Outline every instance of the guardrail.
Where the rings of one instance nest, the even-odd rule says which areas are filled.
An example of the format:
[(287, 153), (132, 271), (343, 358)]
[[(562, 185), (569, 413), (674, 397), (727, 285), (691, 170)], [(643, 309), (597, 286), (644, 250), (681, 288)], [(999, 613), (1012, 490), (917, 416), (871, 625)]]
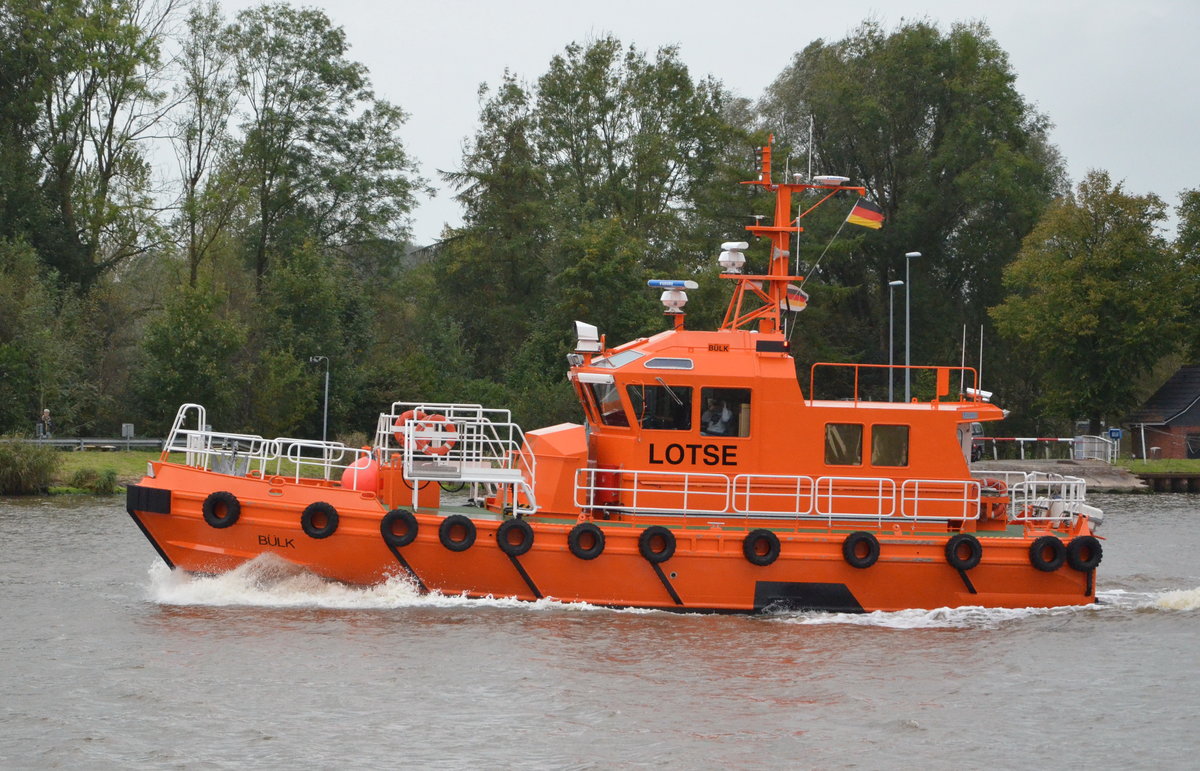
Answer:
[(894, 479), (869, 477), (820, 477), (746, 474), (729, 477), (722, 474), (591, 468), (576, 471), (574, 501), (580, 508), (635, 512), (653, 516), (705, 516), (724, 515), (783, 519), (852, 520), (966, 521), (980, 518), (981, 486), (979, 480)]
[(991, 443), (993, 460), (1000, 460), (1000, 448), (1015, 446), (1018, 460), (1027, 460), (1026, 453), (1027, 447), (1032, 446), (1032, 454), (1036, 460), (1038, 450), (1042, 449), (1045, 459), (1051, 459), (1053, 448), (1058, 447), (1067, 447), (1066, 457), (1077, 460), (1101, 460), (1110, 464), (1115, 463), (1119, 456), (1119, 443), (1109, 438), (1096, 435), (1085, 435), (1074, 437), (974, 437), (973, 441), (979, 445), (986, 455), (987, 443)]
[(495, 487), (511, 487), (514, 512), (522, 514), (535, 513), (537, 508), (533, 487), (536, 471), (536, 460), (526, 446), (522, 429), (512, 421), (510, 410), (485, 408), (478, 404), (395, 402), (389, 413), (380, 413), (376, 434), (376, 444), (383, 462), (387, 462), (395, 455), (400, 455), (406, 479), (483, 484)]
[(115, 450), (120, 449), (128, 450), (139, 449), (147, 449), (160, 450), (165, 446), (165, 439), (136, 439), (93, 437), (82, 437), (80, 438), (43, 439), (8, 438), (0, 440), (4, 442), (15, 442), (54, 447), (62, 449), (71, 449), (79, 451), (90, 449)]

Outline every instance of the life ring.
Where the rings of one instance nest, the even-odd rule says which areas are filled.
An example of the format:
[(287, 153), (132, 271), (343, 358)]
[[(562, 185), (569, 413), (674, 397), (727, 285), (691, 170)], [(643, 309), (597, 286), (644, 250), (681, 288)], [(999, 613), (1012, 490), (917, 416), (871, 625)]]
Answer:
[(426, 416), (418, 410), (408, 410), (397, 417), (393, 424), (393, 437), (401, 448), (405, 446), (404, 429), (405, 425), (410, 421), (422, 421)]
[(326, 502), (314, 502), (305, 508), (301, 517), (301, 527), (307, 535), (315, 539), (322, 539), (328, 537), (334, 533), (338, 526), (339, 518), (338, 513), (332, 505)]
[[(465, 515), (459, 514), (452, 514), (444, 519), (439, 528), (439, 538), (443, 546), (452, 552), (463, 552), (472, 546), (476, 538), (476, 527), (473, 521)], [(461, 530), (461, 537), (457, 537), (456, 530)]]
[[(409, 511), (401, 509), (395, 509), (388, 512), (381, 520), (381, 533), (384, 540), (388, 545), (397, 548), (406, 546), (414, 541), (418, 533), (418, 523), (414, 515)], [(396, 525), (401, 526), (398, 532)]]
[[(534, 534), (532, 527), (522, 518), (513, 518), (503, 521), (496, 532), (497, 545), (506, 554), (513, 557), (524, 555), (533, 546)], [(514, 530), (519, 532), (521, 539), (515, 544), (509, 539)]]
[(203, 517), (207, 524), (214, 528), (219, 529), (227, 528), (236, 523), (240, 515), (240, 503), (236, 496), (230, 492), (224, 491), (217, 491), (208, 495), (202, 505)]
[(995, 496), (1001, 496), (1007, 495), (1008, 489), (1007, 484), (1002, 480), (994, 478), (984, 478), (980, 480), (980, 486), (984, 489), (995, 490)]
[(430, 455), (440, 456), (448, 454), (457, 443), (457, 428), (453, 422), (447, 420), (445, 416), (440, 414), (427, 414), (414, 430), (425, 432), (437, 430), (439, 436), (418, 439), (415, 443), (415, 451)]
[[(982, 557), (982, 546), (976, 537), (968, 533), (959, 533), (948, 540), (945, 549), (946, 560), (951, 566), (959, 570), (966, 571), (971, 569), (978, 565)], [(967, 550), (965, 556), (960, 552), (965, 548)]]
[[(583, 522), (574, 526), (568, 535), (568, 548), (573, 555), (582, 560), (592, 560), (599, 556), (605, 549), (605, 536), (603, 530), (592, 522)], [(590, 541), (590, 545), (584, 544)]]
[(880, 545), (876, 536), (870, 532), (862, 531), (857, 531), (848, 535), (843, 542), (842, 551), (845, 561), (854, 568), (865, 569), (875, 565), (880, 555)]
[(746, 559), (751, 563), (758, 566), (767, 566), (773, 563), (780, 556), (781, 546), (778, 536), (771, 530), (761, 528), (750, 531), (743, 540), (743, 553)]
[(1070, 567), (1078, 571), (1085, 572), (1093, 570), (1101, 563), (1103, 556), (1103, 550), (1099, 539), (1089, 534), (1072, 539), (1066, 550), (1066, 560)]
[[(676, 547), (676, 539), (673, 533), (668, 528), (658, 525), (654, 525), (645, 529), (639, 537), (639, 550), (641, 554), (649, 563), (656, 564), (666, 562), (674, 554)], [(657, 542), (661, 542), (661, 548), (656, 548)]]

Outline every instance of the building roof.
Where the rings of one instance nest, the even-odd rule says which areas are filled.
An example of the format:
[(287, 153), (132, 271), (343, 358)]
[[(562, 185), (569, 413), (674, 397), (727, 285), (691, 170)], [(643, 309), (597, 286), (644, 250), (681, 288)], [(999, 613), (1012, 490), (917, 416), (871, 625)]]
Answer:
[(1200, 400), (1200, 365), (1188, 365), (1181, 368), (1164, 383), (1142, 406), (1129, 414), (1123, 422), (1130, 424), (1140, 424), (1161, 425), (1169, 423), (1184, 414)]

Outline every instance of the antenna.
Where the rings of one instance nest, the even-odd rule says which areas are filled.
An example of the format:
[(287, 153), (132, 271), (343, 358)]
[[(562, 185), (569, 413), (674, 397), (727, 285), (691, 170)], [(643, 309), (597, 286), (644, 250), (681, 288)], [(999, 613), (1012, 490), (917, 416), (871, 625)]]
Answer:
[(964, 393), (965, 381), (965, 353), (967, 330), (967, 326), (964, 322), (962, 336), (962, 344), (960, 364), (960, 394)]
[(980, 340), (979, 357), (978, 378), (977, 387), (982, 388), (983, 357), (984, 343), (984, 325), (980, 324)]
[(814, 124), (814, 116), (810, 113), (809, 137), (808, 148), (808, 179), (812, 179), (813, 142)]

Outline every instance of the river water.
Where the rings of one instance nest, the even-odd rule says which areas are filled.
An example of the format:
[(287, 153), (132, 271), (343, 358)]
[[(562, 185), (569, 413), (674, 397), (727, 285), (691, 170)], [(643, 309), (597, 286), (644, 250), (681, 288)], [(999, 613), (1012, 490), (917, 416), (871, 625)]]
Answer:
[(948, 609), (855, 616), (802, 613), (767, 617), (683, 615), (571, 605), (419, 595), (399, 581), (367, 590), (330, 584), (278, 562), (258, 562), (227, 576), (201, 579), (169, 572), (114, 498), (0, 499), (0, 768), (350, 768), (596, 768), (616, 766), (775, 768), (1197, 768), (1200, 739), (1200, 495), (1096, 496), (1109, 516), (1100, 533), (1108, 538), (1097, 582), (1104, 605), (1081, 609), (1023, 610)]

